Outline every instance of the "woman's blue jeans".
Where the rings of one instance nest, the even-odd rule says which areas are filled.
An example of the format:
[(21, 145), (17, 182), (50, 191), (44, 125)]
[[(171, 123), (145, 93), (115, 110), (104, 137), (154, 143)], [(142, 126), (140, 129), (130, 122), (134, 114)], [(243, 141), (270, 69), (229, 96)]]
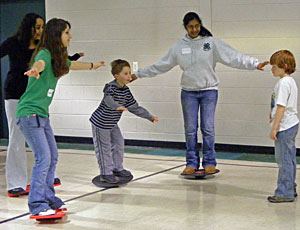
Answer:
[(64, 204), (63, 201), (55, 196), (55, 192), (53, 184), (54, 182), (54, 175), (57, 162), (58, 158), (58, 153), (56, 143), (52, 129), (50, 126), (49, 118), (44, 118), (37, 116), (29, 116), (27, 117), (22, 117), (17, 119), (17, 123), (21, 130), (23, 134), (35, 157), (35, 161), (33, 167), (31, 175), (30, 189), (28, 201), (29, 209), (33, 215), (37, 214), (43, 210), (48, 209), (56, 209), (60, 207)]
[(182, 90), (181, 95), (181, 101), (184, 119), (184, 123), (186, 143), (187, 152), (186, 153), (186, 166), (190, 166), (198, 169), (200, 165), (200, 160), (197, 135), (198, 129), (198, 124), (199, 108), (200, 110), (200, 123), (201, 131), (203, 139), (202, 147), (203, 155), (202, 166), (204, 167), (210, 165), (216, 166), (215, 140), (215, 132), (214, 123), (215, 113), (218, 96), (218, 90), (213, 90), (191, 91)]
[(296, 160), (296, 149), (295, 140), (298, 130), (298, 124), (286, 130), (277, 133), (277, 141), (275, 141), (275, 158), (279, 168), (277, 185), (277, 189), (275, 191), (275, 196), (286, 198), (294, 198), (294, 187), (297, 187), (295, 182), (296, 178), (296, 169), (297, 165)]

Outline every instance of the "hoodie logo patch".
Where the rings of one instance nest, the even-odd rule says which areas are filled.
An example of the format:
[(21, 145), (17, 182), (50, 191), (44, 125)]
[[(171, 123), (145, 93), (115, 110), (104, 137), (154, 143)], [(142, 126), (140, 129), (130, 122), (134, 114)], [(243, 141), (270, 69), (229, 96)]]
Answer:
[(211, 48), (210, 43), (204, 43), (203, 45), (203, 49), (204, 51), (208, 51), (212, 49)]
[(191, 48), (182, 48), (182, 54), (190, 54), (191, 52)]

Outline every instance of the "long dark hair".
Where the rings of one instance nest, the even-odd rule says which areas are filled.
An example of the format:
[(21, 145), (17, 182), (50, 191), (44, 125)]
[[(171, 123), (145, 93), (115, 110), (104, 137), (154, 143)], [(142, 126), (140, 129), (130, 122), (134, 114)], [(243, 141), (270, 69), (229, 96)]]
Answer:
[(42, 49), (46, 49), (50, 52), (52, 60), (51, 61), (54, 74), (57, 78), (61, 77), (69, 72), (69, 68), (67, 64), (68, 55), (67, 48), (63, 44), (61, 39), (62, 33), (67, 27), (72, 28), (69, 22), (62, 19), (54, 18), (48, 21), (42, 34), (41, 39), (36, 49), (31, 58), (30, 65), (34, 64), (34, 59), (38, 52)]
[(199, 35), (203, 37), (213, 36), (212, 33), (203, 26), (202, 21), (197, 13), (193, 12), (190, 12), (186, 14), (183, 19), (183, 24), (186, 30), (186, 27), (190, 21), (194, 20), (195, 19), (200, 23), (201, 27), (201, 29)]
[(39, 15), (35, 13), (29, 13), (25, 15), (21, 22), (17, 31), (12, 37), (16, 37), (22, 45), (26, 48), (28, 48), (30, 44), (30, 41), (33, 37), (35, 33), (35, 29), (36, 21), (38, 18), (42, 19), (44, 22), (44, 19)]

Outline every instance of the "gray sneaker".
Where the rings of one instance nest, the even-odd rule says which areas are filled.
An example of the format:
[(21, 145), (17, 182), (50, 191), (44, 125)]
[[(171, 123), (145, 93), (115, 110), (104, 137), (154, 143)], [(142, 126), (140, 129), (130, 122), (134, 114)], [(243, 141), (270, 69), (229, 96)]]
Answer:
[(128, 170), (124, 169), (120, 171), (118, 171), (114, 170), (113, 173), (115, 176), (122, 177), (131, 177), (132, 175), (132, 173)]
[(269, 196), (268, 199), (269, 202), (274, 203), (278, 203), (289, 202), (293, 202), (294, 200), (294, 198), (284, 198), (276, 196)]
[(112, 184), (116, 184), (120, 182), (119, 178), (114, 175), (101, 175), (100, 177), (100, 181)]

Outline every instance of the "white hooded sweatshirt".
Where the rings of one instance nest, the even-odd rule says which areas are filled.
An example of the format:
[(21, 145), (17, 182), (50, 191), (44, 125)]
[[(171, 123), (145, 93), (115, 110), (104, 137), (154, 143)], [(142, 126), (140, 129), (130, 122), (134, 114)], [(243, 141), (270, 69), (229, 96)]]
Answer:
[(210, 88), (218, 88), (219, 80), (215, 72), (216, 63), (219, 62), (234, 68), (252, 70), (256, 69), (259, 63), (256, 58), (242, 54), (224, 42), (211, 37), (203, 37), (199, 36), (196, 38), (192, 39), (186, 34), (183, 38), (175, 43), (169, 50), (168, 54), (152, 65), (139, 69), (136, 75), (137, 78), (150, 77), (165, 73), (173, 68), (174, 66), (179, 65), (183, 71), (181, 81), (182, 90), (193, 91), (204, 90)]

